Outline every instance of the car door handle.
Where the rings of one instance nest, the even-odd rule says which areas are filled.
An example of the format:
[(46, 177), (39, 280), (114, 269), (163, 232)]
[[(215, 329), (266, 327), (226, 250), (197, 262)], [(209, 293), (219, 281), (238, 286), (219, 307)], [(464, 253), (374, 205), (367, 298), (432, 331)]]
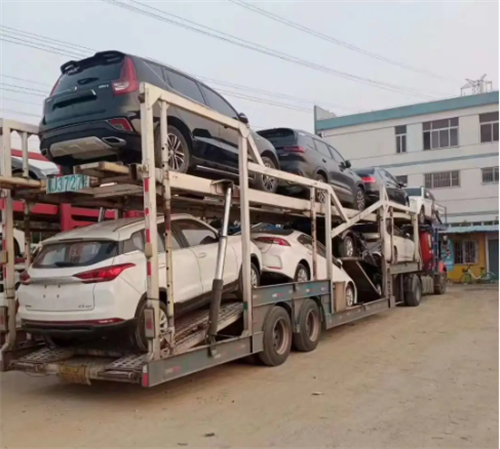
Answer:
[(325, 164), (327, 161), (327, 160), (323, 158), (322, 160)]
[(207, 255), (207, 253), (203, 252), (202, 253), (198, 253), (197, 256), (199, 258), (205, 258)]

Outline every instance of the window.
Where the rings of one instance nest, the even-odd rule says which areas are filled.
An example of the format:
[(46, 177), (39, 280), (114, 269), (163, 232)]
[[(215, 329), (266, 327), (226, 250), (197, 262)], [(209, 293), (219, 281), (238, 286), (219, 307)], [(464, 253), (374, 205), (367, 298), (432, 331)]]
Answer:
[(408, 184), (408, 175), (398, 175), (397, 177), (396, 175), (396, 180), (400, 183)]
[(496, 167), (492, 167), (484, 168), (481, 169), (482, 173), (482, 182), (486, 184), (487, 183), (498, 183), (499, 181), (499, 168), (497, 165)]
[(176, 72), (170, 70), (164, 69), (167, 77), (172, 88), (184, 95), (200, 103), (205, 104), (205, 102), (197, 83), (193, 80), (187, 77)]
[(345, 163), (345, 161), (341, 154), (335, 149), (333, 147), (329, 147), (331, 148), (332, 156), (333, 154), (333, 159), (339, 163)]
[(229, 103), (218, 94), (212, 90), (202, 85), (201, 88), (207, 100), (209, 106), (218, 112), (232, 118), (236, 118), (238, 116), (237, 112), (233, 109)]
[(138, 231), (133, 233), (130, 238), (124, 241), (123, 246), (123, 253), (126, 254), (135, 251), (140, 251), (144, 252), (144, 239), (143, 237), (144, 231)]
[(214, 231), (210, 228), (206, 226), (199, 222), (192, 220), (181, 220), (175, 222), (175, 226), (179, 229), (181, 234), (183, 235), (187, 242), (190, 247), (195, 246), (215, 243), (218, 242), (218, 237)]
[[(298, 237), (297, 241), (305, 247), (310, 251), (312, 252), (313, 250), (313, 239), (309, 236), (303, 234)], [(316, 243), (317, 251), (318, 256), (325, 258), (326, 258), (326, 248), (319, 242)]]
[(328, 158), (331, 159), (332, 157), (328, 148), (327, 144), (323, 142), (316, 139), (314, 139), (314, 141), (317, 151)]
[(499, 141), (499, 112), (493, 112), (491, 113), (479, 114), (481, 141), (482, 142), (495, 142)]
[(478, 259), (478, 249), (476, 241), (454, 241), (454, 264), (473, 264), (477, 263)]
[[(158, 248), (159, 252), (165, 252), (165, 225), (164, 223), (160, 223), (157, 227), (158, 233)], [(171, 238), (172, 250), (174, 250), (180, 248), (178, 241), (173, 232), (172, 231)]]
[(38, 254), (33, 264), (33, 268), (59, 268), (85, 266), (92, 265), (114, 257), (118, 254), (118, 244), (114, 241), (85, 241), (73, 242), (63, 242), (44, 245)]
[(433, 149), (446, 148), (458, 146), (458, 124), (459, 126), (458, 118), (454, 118), (450, 119), (446, 119), (423, 123), (423, 132), (424, 150), (429, 150)]
[(406, 132), (406, 125), (402, 126), (399, 126), (395, 127), (396, 141), (396, 147), (397, 153), (405, 153), (407, 152), (406, 139), (407, 139)]
[(424, 175), (426, 188), (437, 188), (456, 187), (460, 187), (460, 182), (459, 171), (449, 171), (445, 172), (441, 172), (429, 173)]

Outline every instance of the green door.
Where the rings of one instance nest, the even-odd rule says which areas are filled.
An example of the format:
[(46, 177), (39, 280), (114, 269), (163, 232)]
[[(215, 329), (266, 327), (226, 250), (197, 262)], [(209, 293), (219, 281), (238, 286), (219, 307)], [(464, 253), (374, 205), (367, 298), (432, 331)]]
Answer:
[(488, 255), (489, 271), (495, 274), (498, 279), (499, 275), (499, 239), (488, 239)]

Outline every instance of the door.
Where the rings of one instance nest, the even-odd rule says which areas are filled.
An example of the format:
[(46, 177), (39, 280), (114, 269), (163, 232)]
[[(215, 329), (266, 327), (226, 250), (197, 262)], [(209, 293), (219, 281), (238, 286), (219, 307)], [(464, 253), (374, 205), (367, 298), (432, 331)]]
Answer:
[[(217, 154), (207, 154), (206, 159), (209, 164), (212, 163), (219, 165), (228, 166), (236, 170), (238, 169), (238, 157), (239, 153), (238, 144), (238, 138), (239, 132), (231, 128), (219, 124), (219, 135), (218, 135), (220, 150)], [(200, 84), (200, 87), (206, 100), (208, 106), (221, 114), (234, 119), (239, 118), (235, 109), (220, 95), (211, 89), (204, 85)]]
[(343, 201), (349, 201), (342, 173), (339, 169), (338, 164), (334, 159), (326, 143), (318, 139), (313, 139), (316, 151), (319, 155), (322, 166), (327, 171), (330, 184), (332, 184), (337, 196)]
[(354, 202), (355, 198), (355, 194), (357, 186), (355, 180), (357, 178), (359, 179), (352, 169), (347, 167), (345, 159), (342, 156), (335, 148), (329, 146), (329, 148), (335, 161), (337, 170), (338, 170), (341, 181), (342, 186), (345, 190), (349, 202)]
[[(182, 238), (185, 245), (189, 247), (196, 257), (199, 268), (203, 294), (212, 291), (212, 285), (215, 274), (219, 242), (219, 238), (215, 230), (201, 221), (191, 219), (175, 220), (173, 225), (177, 232)], [(234, 277), (234, 272), (238, 270), (236, 255), (233, 249), (228, 245), (226, 252), (223, 280), (225, 284), (229, 283)]]
[(404, 191), (400, 188), (399, 183), (396, 178), (391, 175), (390, 173), (385, 170), (381, 170), (382, 175), (387, 191), (389, 198), (393, 201), (397, 202), (401, 204), (405, 204), (405, 200)]
[(499, 239), (488, 239), (488, 270), (495, 274), (498, 280), (499, 274)]
[[(214, 148), (219, 149), (219, 133), (220, 124), (182, 109), (178, 108), (174, 108), (175, 114), (187, 125), (191, 132), (193, 140), (193, 156), (203, 159), (207, 152), (212, 153)], [(175, 71), (171, 69), (163, 68), (165, 78), (173, 92), (206, 106), (205, 101), (197, 81)]]
[[(174, 303), (181, 303), (201, 295), (203, 292), (201, 275), (197, 259), (195, 254), (189, 247), (182, 247), (178, 236), (174, 230), (172, 237), (172, 248)], [(166, 256), (164, 236), (165, 234), (165, 225), (162, 223), (158, 225), (158, 244), (159, 284), (160, 288), (167, 288), (166, 273)]]

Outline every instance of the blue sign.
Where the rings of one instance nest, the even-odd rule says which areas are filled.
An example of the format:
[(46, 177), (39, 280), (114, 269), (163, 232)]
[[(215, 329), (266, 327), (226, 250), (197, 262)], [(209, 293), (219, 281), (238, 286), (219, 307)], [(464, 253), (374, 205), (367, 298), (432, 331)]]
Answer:
[(453, 240), (448, 237), (448, 241), (447, 244), (443, 242), (441, 243), (442, 247), (441, 250), (448, 273), (452, 271), (454, 268), (454, 249)]

